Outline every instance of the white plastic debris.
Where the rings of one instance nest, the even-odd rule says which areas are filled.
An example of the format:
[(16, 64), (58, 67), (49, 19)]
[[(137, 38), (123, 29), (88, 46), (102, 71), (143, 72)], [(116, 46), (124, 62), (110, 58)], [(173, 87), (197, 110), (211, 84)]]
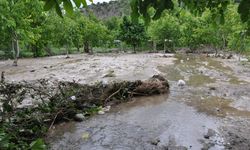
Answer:
[(246, 58), (240, 58), (240, 61), (243, 62), (247, 62), (250, 61)]
[(75, 101), (76, 100), (76, 96), (71, 96), (71, 98), (70, 96), (71, 100)]
[(110, 111), (111, 106), (107, 106), (102, 109), (103, 112), (107, 112)]
[(179, 86), (185, 86), (186, 84), (187, 83), (183, 80), (179, 80), (177, 84)]
[(98, 112), (99, 115), (104, 115), (105, 113), (105, 112), (101, 110), (99, 111)]

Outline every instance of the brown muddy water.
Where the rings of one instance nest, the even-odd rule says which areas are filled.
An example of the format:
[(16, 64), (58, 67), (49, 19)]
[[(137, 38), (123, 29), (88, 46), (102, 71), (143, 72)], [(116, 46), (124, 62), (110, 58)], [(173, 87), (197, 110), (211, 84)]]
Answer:
[[(10, 61), (0, 62), (0, 71), (5, 70), (7, 80), (12, 80), (16, 81), (25, 80), (33, 80), (41, 78), (49, 78), (52, 80), (74, 80), (81, 83), (92, 83), (97, 81), (102, 81), (107, 82), (119, 80), (127, 80), (146, 79), (155, 74), (161, 74), (169, 80), (170, 86), (170, 93), (167, 95), (135, 98), (129, 102), (113, 106), (110, 112), (104, 114), (91, 117), (80, 123), (71, 122), (58, 125), (48, 134), (47, 141), (50, 145), (50, 149), (57, 150), (149, 150), (161, 150), (168, 149), (172, 150), (187, 149), (195, 150), (204, 149), (216, 150), (225, 149), (233, 149), (246, 150), (250, 149), (250, 68), (233, 59), (231, 60), (224, 60), (217, 58), (209, 58), (202, 56), (188, 55), (176, 55), (175, 58), (170, 57), (161, 57), (165, 54), (126, 54), (120, 55), (111, 54), (107, 55), (95, 55), (91, 56), (83, 55), (72, 55), (70, 59), (65, 59), (59, 56), (50, 58), (45, 58), (37, 60), (29, 59), (20, 61), (20, 65), (16, 68), (10, 67)], [(177, 87), (177, 80), (182, 79), (187, 83), (185, 87)], [(112, 75), (106, 76), (111, 73)]]

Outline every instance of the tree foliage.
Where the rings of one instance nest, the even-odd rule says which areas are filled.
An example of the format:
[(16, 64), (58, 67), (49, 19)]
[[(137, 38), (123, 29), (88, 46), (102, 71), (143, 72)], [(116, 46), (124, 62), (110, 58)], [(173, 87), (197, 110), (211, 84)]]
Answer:
[(132, 45), (135, 52), (136, 46), (137, 46), (143, 41), (146, 39), (146, 34), (145, 29), (142, 23), (135, 23), (130, 20), (126, 17), (123, 18), (123, 23), (121, 24), (120, 39), (128, 44)]
[(219, 20), (219, 18), (214, 20), (213, 11), (207, 8), (201, 15), (197, 16), (190, 12), (189, 10), (185, 9), (176, 8), (172, 11), (165, 11), (159, 19), (151, 22), (149, 25), (148, 32), (151, 38), (159, 43), (163, 43), (165, 39), (169, 39), (173, 41), (176, 46), (183, 47), (188, 47), (192, 49), (196, 49), (202, 46), (207, 46), (212, 47), (216, 49), (232, 49), (234, 50), (243, 48), (241, 43), (249, 43), (249, 40), (245, 39), (242, 42), (242, 34), (245, 34), (246, 24), (241, 22), (240, 16), (237, 12), (237, 5), (232, 3), (228, 5), (224, 13), (225, 22), (222, 25)]
[[(152, 19), (159, 19), (164, 10), (169, 9), (173, 10), (174, 6), (174, 0), (156, 0), (158, 1), (152, 0), (132, 0), (131, 4), (132, 12), (132, 17), (135, 21), (136, 20), (140, 17), (138, 16), (143, 16), (144, 20), (148, 22)], [(224, 19), (225, 13), (227, 7), (230, 3), (230, 0), (219, 0), (215, 1), (209, 0), (178, 0), (177, 2), (178, 6), (189, 9), (192, 13), (200, 14), (206, 10), (207, 9), (209, 9), (213, 15), (212, 15), (215, 20), (218, 16), (220, 19), (221, 23), (224, 23)], [(250, 0), (243, 0), (239, 2), (238, 12), (241, 16), (242, 23), (243, 22), (247, 22), (248, 24), (248, 32), (250, 32)], [(150, 7), (155, 9), (155, 14), (151, 17), (150, 13), (149, 15), (149, 11)]]
[(15, 59), (15, 66), (17, 63), (17, 59), (19, 55), (24, 56), (23, 52), (25, 51), (31, 53), (35, 57), (47, 55), (53, 55), (52, 49), (55, 47), (59, 48), (59, 49), (63, 47), (65, 49), (65, 53), (70, 53), (72, 49), (76, 47), (79, 52), (82, 46), (89, 48), (95, 46), (99, 46), (106, 43), (108, 41), (112, 41), (113, 37), (110, 35), (108, 30), (106, 26), (92, 15), (88, 16), (85, 16), (77, 9), (74, 10), (73, 14), (63, 14), (63, 18), (59, 16), (53, 12), (44, 12), (44, 2), (37, 0), (0, 0), (0, 26), (1, 24), (0, 32), (1, 36), (0, 41), (0, 52), (4, 53), (0, 53), (0, 55), (9, 58), (11, 58), (13, 55)]

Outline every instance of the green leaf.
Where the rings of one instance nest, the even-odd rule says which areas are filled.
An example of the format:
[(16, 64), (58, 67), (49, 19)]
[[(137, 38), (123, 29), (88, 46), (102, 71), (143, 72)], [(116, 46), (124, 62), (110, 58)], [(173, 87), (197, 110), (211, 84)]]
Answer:
[(87, 3), (86, 0), (81, 0), (84, 7), (87, 7)]
[(238, 8), (238, 11), (241, 16), (241, 20), (244, 22), (248, 22), (246, 21), (250, 20), (250, 0), (242, 0)]
[(58, 3), (56, 5), (56, 13), (61, 17), (63, 17), (61, 9)]
[(82, 0), (74, 0), (74, 2), (78, 8), (79, 6), (80, 8)]
[(51, 9), (56, 3), (56, 1), (52, 0), (47, 0), (44, 6), (44, 10), (47, 11)]
[(33, 150), (45, 150), (46, 149), (46, 145), (45, 145), (43, 140), (41, 139), (37, 139), (37, 140), (32, 142), (30, 145), (30, 149)]
[(70, 0), (64, 0), (63, 3), (64, 8), (66, 11), (68, 13), (72, 15), (73, 13), (73, 8), (72, 4)]

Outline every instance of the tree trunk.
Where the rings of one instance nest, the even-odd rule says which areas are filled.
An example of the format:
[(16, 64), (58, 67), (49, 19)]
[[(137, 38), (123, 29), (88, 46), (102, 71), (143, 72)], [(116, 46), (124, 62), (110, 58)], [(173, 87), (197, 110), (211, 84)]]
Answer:
[(136, 52), (136, 45), (134, 43), (133, 48), (135, 54)]
[(47, 52), (48, 56), (52, 56), (52, 52), (49, 46), (47, 45), (46, 44), (45, 51)]
[(13, 55), (14, 59), (13, 66), (17, 66), (19, 55), (20, 52), (19, 43), (18, 39), (14, 38), (12, 42)]
[(164, 41), (164, 52), (167, 53), (167, 49), (166, 51), (167, 47), (166, 49), (167, 45), (166, 47), (166, 41)]
[(32, 44), (33, 57), (36, 57), (34, 58), (38, 57), (39, 53), (38, 55), (38, 50), (37, 46), (33, 45)]
[(78, 43), (77, 46), (77, 51), (80, 52), (80, 47)]
[(84, 42), (84, 51), (85, 53), (89, 53), (90, 51), (89, 47), (89, 43), (87, 42), (88, 41)]
[(90, 49), (89, 54), (91, 54), (92, 56), (93, 52), (93, 48), (91, 44), (91, 42), (89, 45)]
[(223, 33), (222, 39), (223, 37), (223, 50), (226, 49), (227, 45), (227, 41), (224, 34)]
[(66, 56), (67, 54), (66, 59), (69, 58), (70, 58), (69, 53), (69, 46), (67, 44), (65, 48), (66, 48)]
[(157, 50), (157, 45), (155, 41), (153, 41), (153, 51), (156, 52)]
[(215, 53), (216, 51), (215, 56), (216, 58), (218, 55), (218, 48), (215, 47)]

